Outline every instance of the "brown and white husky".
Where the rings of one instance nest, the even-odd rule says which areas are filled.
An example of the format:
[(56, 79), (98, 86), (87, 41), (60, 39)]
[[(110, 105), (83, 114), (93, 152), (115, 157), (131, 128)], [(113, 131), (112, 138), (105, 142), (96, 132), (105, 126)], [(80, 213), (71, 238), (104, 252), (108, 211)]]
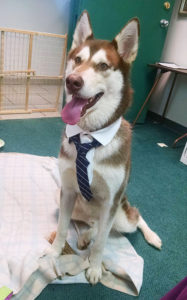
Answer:
[[(125, 190), (129, 178), (131, 149), (131, 125), (122, 117), (131, 103), (132, 91), (129, 78), (131, 65), (137, 56), (139, 33), (139, 22), (137, 18), (130, 20), (112, 42), (94, 39), (88, 12), (84, 11), (79, 19), (74, 33), (72, 46), (68, 57), (65, 77), (66, 81), (66, 104), (62, 112), (62, 118), (67, 124), (65, 133), (63, 137), (59, 159), (60, 170), (62, 179), (62, 189), (60, 205), (60, 213), (56, 237), (52, 245), (53, 253), (60, 254), (64, 245), (71, 216), (78, 220), (83, 220), (91, 227), (79, 237), (78, 248), (85, 248), (93, 240), (89, 255), (90, 266), (86, 272), (86, 276), (90, 283), (95, 284), (101, 279), (102, 273), (101, 265), (103, 250), (110, 231), (114, 229), (120, 232), (133, 232), (138, 228), (142, 231), (147, 242), (160, 249), (162, 243), (157, 234), (150, 229), (135, 207), (131, 207), (125, 194)], [(89, 142), (93, 137), (100, 142), (101, 146), (90, 150), (89, 158), (90, 166), (88, 173), (90, 188), (93, 197), (89, 202), (81, 195), (76, 173), (76, 162), (77, 152), (74, 144), (68, 139), (79, 132), (81, 143)]]

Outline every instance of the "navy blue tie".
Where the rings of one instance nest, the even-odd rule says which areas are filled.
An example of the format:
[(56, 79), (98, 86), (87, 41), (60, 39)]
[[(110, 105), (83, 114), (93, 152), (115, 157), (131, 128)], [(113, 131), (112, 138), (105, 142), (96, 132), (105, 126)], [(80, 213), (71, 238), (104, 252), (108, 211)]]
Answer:
[(88, 143), (82, 143), (81, 145), (80, 138), (80, 134), (78, 134), (69, 138), (69, 143), (73, 142), (75, 145), (77, 151), (76, 166), (77, 179), (79, 186), (81, 192), (84, 197), (89, 201), (93, 196), (90, 187), (89, 182), (87, 169), (89, 164), (89, 162), (86, 157), (87, 152), (91, 149), (94, 148), (95, 148), (101, 145), (97, 140), (93, 139), (93, 141)]

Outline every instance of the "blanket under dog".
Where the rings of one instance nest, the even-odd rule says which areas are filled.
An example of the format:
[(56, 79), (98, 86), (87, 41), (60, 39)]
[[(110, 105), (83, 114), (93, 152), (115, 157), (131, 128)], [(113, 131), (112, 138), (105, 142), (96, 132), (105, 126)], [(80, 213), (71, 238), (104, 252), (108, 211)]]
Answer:
[[(69, 230), (67, 240), (74, 253), (54, 258), (49, 255), (45, 256), (45, 249), (50, 246), (47, 238), (51, 232), (56, 230), (58, 217), (60, 190), (61, 186), (58, 168), (58, 159), (51, 157), (43, 157), (25, 154), (11, 153), (0, 153), (0, 238), (1, 242), (0, 249), (0, 287), (5, 286), (12, 290), (14, 294), (13, 299), (35, 299), (48, 283), (58, 283), (62, 284), (71, 283), (88, 283), (84, 275), (84, 271), (89, 265), (88, 259), (89, 249), (80, 252), (76, 247), (79, 231), (84, 230), (84, 226), (72, 223)], [(143, 260), (135, 251), (128, 240), (121, 234), (113, 232), (109, 238), (104, 251), (103, 262), (103, 270), (102, 283), (108, 287), (133, 295), (138, 295), (142, 284), (143, 272)]]

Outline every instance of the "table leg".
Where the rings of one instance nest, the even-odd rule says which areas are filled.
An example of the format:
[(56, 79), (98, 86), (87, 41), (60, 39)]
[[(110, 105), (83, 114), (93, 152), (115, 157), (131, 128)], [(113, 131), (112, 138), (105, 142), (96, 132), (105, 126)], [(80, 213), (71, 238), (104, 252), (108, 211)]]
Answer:
[(164, 110), (162, 115), (162, 119), (165, 117), (168, 107), (171, 96), (174, 88), (177, 77), (177, 73), (174, 73), (174, 77), (170, 91), (166, 102)]
[(172, 147), (175, 147), (178, 142), (179, 141), (184, 138), (187, 137), (187, 133), (185, 133), (185, 134), (176, 139), (173, 144)]
[(133, 122), (132, 127), (134, 127), (142, 112), (145, 106), (148, 102), (156, 87), (162, 75), (162, 71), (161, 71), (154, 83), (151, 90), (150, 91), (147, 97), (139, 111), (134, 121)]

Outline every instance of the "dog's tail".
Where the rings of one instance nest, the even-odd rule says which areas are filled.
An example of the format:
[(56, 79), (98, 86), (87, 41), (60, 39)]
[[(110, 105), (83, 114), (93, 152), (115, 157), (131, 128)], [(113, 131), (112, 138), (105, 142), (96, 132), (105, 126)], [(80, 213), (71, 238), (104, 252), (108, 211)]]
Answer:
[(142, 217), (143, 216), (139, 215), (139, 219), (137, 225), (137, 226), (141, 231), (143, 234), (146, 241), (153, 246), (161, 250), (162, 244), (162, 242), (158, 235), (153, 231), (150, 228)]
[(137, 208), (133, 207), (132, 208), (127, 200), (123, 202), (122, 206), (119, 207), (115, 217), (115, 220), (112, 228), (122, 233), (130, 233), (136, 231), (138, 227), (139, 228), (143, 234), (146, 241), (153, 246), (161, 250), (162, 242), (158, 235), (153, 231), (150, 228), (140, 214)]

